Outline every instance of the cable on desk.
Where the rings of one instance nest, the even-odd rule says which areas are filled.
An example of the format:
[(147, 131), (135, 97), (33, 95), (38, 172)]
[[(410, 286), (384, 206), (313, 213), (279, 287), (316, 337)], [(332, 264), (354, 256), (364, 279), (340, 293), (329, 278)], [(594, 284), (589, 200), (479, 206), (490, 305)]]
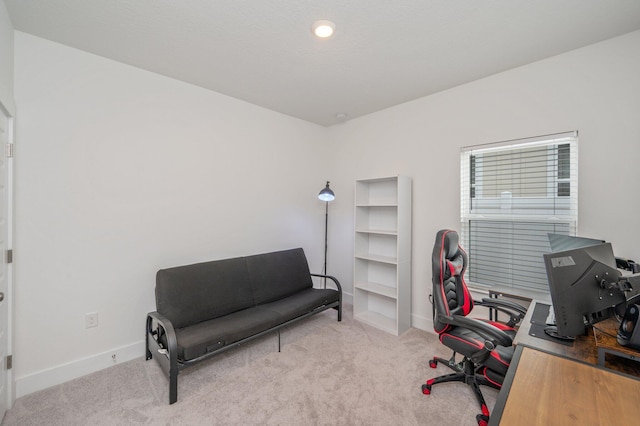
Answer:
[(617, 335), (615, 335), (606, 331), (602, 330), (602, 329), (597, 327), (594, 325), (592, 325), (593, 329), (594, 329), (602, 333), (614, 338), (617, 338)]

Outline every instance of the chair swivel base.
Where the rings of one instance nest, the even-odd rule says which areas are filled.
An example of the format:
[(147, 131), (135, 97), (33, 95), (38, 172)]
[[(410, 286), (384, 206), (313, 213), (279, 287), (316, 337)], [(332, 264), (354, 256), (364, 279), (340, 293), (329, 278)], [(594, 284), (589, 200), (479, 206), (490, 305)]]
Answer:
[(430, 368), (436, 368), (438, 363), (445, 365), (456, 372), (451, 374), (440, 376), (436, 378), (430, 379), (422, 386), (422, 392), (426, 395), (430, 395), (432, 386), (436, 384), (448, 382), (462, 382), (472, 387), (482, 413), (475, 416), (479, 426), (484, 426), (488, 425), (490, 413), (480, 389), (481, 385), (488, 386), (496, 389), (500, 389), (500, 385), (488, 380), (479, 370), (484, 367), (478, 367), (469, 359), (465, 357), (462, 362), (455, 363), (455, 352), (450, 359), (446, 360), (442, 358), (435, 357), (429, 361)]

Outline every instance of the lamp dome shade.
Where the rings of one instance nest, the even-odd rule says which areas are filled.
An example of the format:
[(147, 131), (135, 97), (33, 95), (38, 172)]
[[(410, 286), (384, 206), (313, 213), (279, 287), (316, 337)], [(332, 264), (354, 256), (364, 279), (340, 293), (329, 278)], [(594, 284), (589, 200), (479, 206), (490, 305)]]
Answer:
[(334, 192), (330, 189), (329, 184), (329, 180), (328, 182), (327, 180), (326, 187), (321, 190), (318, 196), (319, 199), (323, 201), (332, 201), (336, 198)]

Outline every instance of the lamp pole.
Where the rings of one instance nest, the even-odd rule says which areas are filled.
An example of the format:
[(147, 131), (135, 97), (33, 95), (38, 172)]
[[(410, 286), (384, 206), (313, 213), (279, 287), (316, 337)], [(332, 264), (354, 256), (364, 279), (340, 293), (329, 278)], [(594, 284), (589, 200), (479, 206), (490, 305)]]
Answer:
[[(329, 201), (325, 201), (326, 210), (325, 213), (325, 240), (324, 261), (324, 270), (323, 275), (327, 275), (327, 261), (328, 239), (328, 209)], [(324, 284), (324, 288), (326, 288), (326, 276), (323, 278)]]
[(327, 262), (328, 238), (328, 208), (329, 202), (335, 200), (335, 193), (331, 190), (329, 186), (330, 182), (328, 180), (325, 187), (320, 192), (318, 196), (319, 200), (325, 201), (325, 236), (324, 259), (324, 268), (323, 275), (325, 275), (324, 279), (324, 288), (326, 288)]

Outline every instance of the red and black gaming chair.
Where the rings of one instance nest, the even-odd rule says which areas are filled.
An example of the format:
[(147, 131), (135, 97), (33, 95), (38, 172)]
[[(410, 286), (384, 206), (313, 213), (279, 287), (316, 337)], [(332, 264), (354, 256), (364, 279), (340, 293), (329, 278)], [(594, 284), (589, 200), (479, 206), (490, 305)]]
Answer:
[[(466, 285), (464, 278), (468, 260), (467, 255), (458, 242), (458, 234), (451, 230), (440, 230), (437, 235), (432, 257), (432, 274), (433, 289), (432, 296), (434, 329), (438, 333), (440, 342), (454, 351), (449, 360), (436, 357), (429, 361), (429, 366), (436, 369), (438, 362), (452, 369), (454, 373), (430, 379), (422, 387), (423, 393), (429, 395), (434, 385), (446, 382), (462, 382), (471, 386), (480, 405), (482, 414), (476, 416), (479, 426), (488, 424), (489, 412), (479, 386), (484, 385), (499, 389), (502, 384), (513, 354), (512, 341), (515, 335), (514, 327), (525, 315), (526, 309), (520, 305), (506, 301), (486, 298), (481, 301), (474, 301)], [(484, 306), (509, 314), (510, 318), (507, 324), (468, 318), (475, 304)], [(462, 361), (456, 363), (456, 354), (462, 355)]]

